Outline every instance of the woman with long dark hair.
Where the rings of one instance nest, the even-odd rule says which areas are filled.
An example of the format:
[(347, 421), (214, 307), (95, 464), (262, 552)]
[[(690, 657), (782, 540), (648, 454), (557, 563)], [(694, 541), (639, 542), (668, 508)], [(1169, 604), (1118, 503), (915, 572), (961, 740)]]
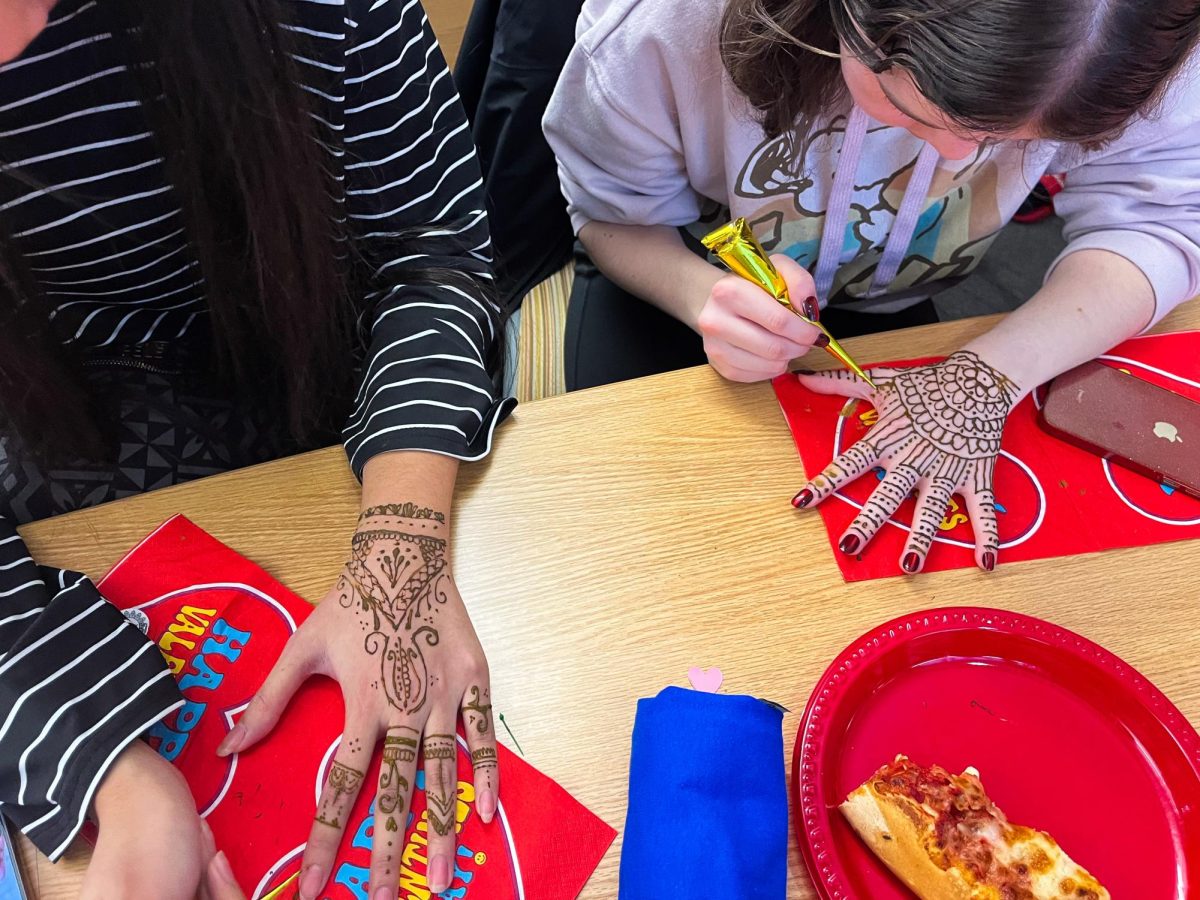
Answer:
[(697, 238), (732, 214), (744, 217), (776, 259), (796, 302), (839, 334), (865, 333), (936, 321), (931, 296), (969, 273), (1044, 173), (1067, 172), (1065, 190), (1054, 200), (1069, 244), (1031, 300), (990, 332), (934, 367), (877, 373), (878, 391), (844, 374), (802, 377), (810, 388), (868, 398), (879, 412), (878, 426), (795, 497), (796, 508), (811, 508), (847, 482), (880, 467), (888, 473), (839, 543), (843, 552), (857, 555), (907, 496), (919, 493), (914, 525), (898, 564), (909, 574), (920, 571), (952, 494), (963, 494), (976, 532), (978, 566), (990, 572), (999, 559), (991, 476), (1007, 413), (1032, 388), (1148, 327), (1200, 289), (1200, 2), (1192, 0), (593, 0), (583, 10), (575, 46), (544, 122), (583, 251), (567, 321), (567, 387), (581, 387), (707, 360), (727, 379), (752, 382), (777, 376), (812, 346), (820, 333), (748, 283), (719, 269), (695, 250)]
[[(5, 815), (54, 860), (61, 855), (87, 815), (95, 815), (100, 833), (83, 892), (88, 897), (192, 897), (205, 856), (194, 806), (175, 771), (136, 737), (183, 702), (160, 653), (80, 575), (35, 566), (13, 528), (26, 521), (343, 439), (352, 472), (362, 480), (362, 512), (344, 570), (325, 599), (289, 643), (277, 667), (219, 749), (223, 755), (247, 749), (269, 731), (301, 681), (318, 671), (342, 683), (348, 718), (304, 856), (300, 895), (312, 899), (322, 890), (358, 789), (379, 790), (377, 835), (404, 829), (419, 747), (426, 749), (430, 887), (446, 890), (454, 871), (453, 762), (444, 752), (460, 713), (469, 721), (480, 815), (490, 821), (499, 791), (486, 661), (450, 572), (449, 514), (458, 463), (486, 455), (494, 428), (510, 407), (495, 386), (502, 319), (490, 296), (490, 244), (474, 150), (448, 71), (416, 0), (0, 0), (0, 464), (0, 797)], [(379, 840), (372, 857), (371, 895), (397, 896), (400, 847)], [(393, 750), (384, 783), (362, 786), (362, 775), (381, 736)]]

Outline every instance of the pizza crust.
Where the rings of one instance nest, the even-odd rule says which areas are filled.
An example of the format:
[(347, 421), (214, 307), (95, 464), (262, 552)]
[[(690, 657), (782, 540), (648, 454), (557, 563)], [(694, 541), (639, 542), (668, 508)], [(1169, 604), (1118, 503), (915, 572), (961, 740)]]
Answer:
[[(839, 808), (853, 829), (883, 863), (922, 900), (1000, 900), (1000, 888), (976, 881), (971, 872), (946, 860), (936, 837), (937, 812), (928, 805), (901, 793), (879, 792), (871, 779), (853, 791)], [(1088, 872), (1072, 860), (1049, 835), (1026, 827), (1012, 826), (997, 809), (990, 807), (998, 820), (996, 834), (977, 833), (986, 836), (997, 861), (1006, 868), (1019, 868), (1027, 873), (1032, 894), (1045, 900), (1110, 900), (1110, 894)], [(973, 781), (987, 803), (977, 776), (971, 769), (961, 777)], [(900, 754), (892, 766), (913, 767), (911, 760)], [(891, 766), (885, 766), (876, 777), (883, 775)]]
[[(877, 795), (866, 784), (852, 792), (840, 808), (850, 825), (887, 867), (923, 900), (998, 900), (998, 892), (993, 888), (970, 885), (960, 872), (954, 869), (943, 869), (936, 864), (925, 849), (926, 832), (932, 825), (932, 817), (915, 803), (904, 798), (888, 798), (881, 803)], [(923, 828), (915, 823), (923, 819), (929, 823)], [(901, 803), (909, 807), (906, 814)]]

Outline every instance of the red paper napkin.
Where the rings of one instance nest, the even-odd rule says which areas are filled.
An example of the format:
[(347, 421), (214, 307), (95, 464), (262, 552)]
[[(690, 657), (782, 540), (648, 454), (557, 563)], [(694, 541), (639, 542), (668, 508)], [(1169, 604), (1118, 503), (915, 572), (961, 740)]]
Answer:
[[(254, 565), (180, 515), (170, 519), (125, 557), (99, 584), (104, 595), (147, 628), (175, 673), (188, 703), (150, 731), (150, 743), (184, 772), (200, 809), (251, 900), (263, 897), (298, 870), (317, 800), (343, 726), (343, 702), (336, 682), (315, 677), (301, 688), (273, 733), (250, 751), (219, 760), (214, 750), (259, 687), (287, 639), (313, 608)], [(499, 814), (486, 826), (475, 812), (470, 759), (460, 737), (458, 800), (458, 859), (452, 887), (438, 896), (450, 900), (574, 900), (615, 837), (616, 832), (545, 776), (500, 745), (502, 784)], [(324, 898), (331, 900), (367, 900), (374, 792), (364, 787), (356, 805)], [(427, 900), (425, 845), (426, 824), (423, 776), (418, 776), (402, 865), (400, 897)], [(377, 753), (364, 784), (376, 783), (379, 761)]]
[[(1044, 388), (1019, 403), (1008, 420), (994, 479), (1001, 541), (1000, 563), (1078, 554), (1200, 537), (1200, 502), (1049, 435), (1035, 421)], [(840, 417), (846, 398), (814, 394), (801, 386), (793, 374), (778, 377), (773, 384), (808, 475), (813, 476), (865, 434), (876, 419), (870, 405), (862, 402), (849, 418)], [(837, 551), (837, 542), (878, 482), (868, 474), (819, 505), (835, 558), (847, 582), (901, 575), (899, 562), (912, 519), (914, 502), (909, 498), (858, 558)], [(1100, 358), (1108, 364), (1200, 402), (1200, 332), (1182, 332), (1131, 339)], [(955, 497), (923, 570), (934, 571), (974, 566), (974, 537), (960, 497)], [(898, 367), (934, 362), (933, 357), (880, 364)]]

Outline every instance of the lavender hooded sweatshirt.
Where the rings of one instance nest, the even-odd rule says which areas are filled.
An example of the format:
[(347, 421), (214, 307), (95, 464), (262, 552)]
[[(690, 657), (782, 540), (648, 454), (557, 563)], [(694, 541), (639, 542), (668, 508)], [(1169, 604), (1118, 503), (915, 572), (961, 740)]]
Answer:
[(560, 179), (576, 232), (589, 221), (682, 227), (699, 235), (730, 215), (746, 217), (768, 250), (787, 254), (815, 273), (820, 302), (879, 312), (901, 309), (968, 276), (1043, 173), (1067, 173), (1066, 190), (1055, 200), (1068, 243), (1064, 256), (1082, 249), (1105, 249), (1127, 258), (1144, 272), (1156, 293), (1155, 321), (1200, 290), (1200, 66), (1194, 58), (1176, 78), (1161, 105), (1135, 120), (1120, 138), (1095, 152), (1052, 141), (997, 143), (962, 161), (943, 160), (931, 146), (900, 128), (883, 126), (855, 107), (820, 119), (806, 141), (765, 135), (745, 98), (731, 83), (719, 57), (718, 29), (726, 0), (586, 0), (577, 27), (577, 39), (544, 119), (545, 133), (558, 158)]

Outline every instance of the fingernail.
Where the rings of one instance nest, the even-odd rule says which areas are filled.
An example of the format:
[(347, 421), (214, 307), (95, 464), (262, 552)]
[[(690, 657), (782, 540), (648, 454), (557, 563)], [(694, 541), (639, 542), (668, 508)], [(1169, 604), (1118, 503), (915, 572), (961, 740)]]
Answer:
[(477, 808), (484, 823), (490, 823), (495, 815), (497, 803), (495, 792), (490, 789), (485, 789), (478, 795)]
[(302, 900), (315, 900), (325, 881), (321, 867), (314, 863), (306, 869), (302, 876), (299, 890)]
[(246, 734), (244, 727), (238, 723), (221, 742), (218, 747), (216, 752), (219, 757), (226, 756), (237, 751), (243, 742)]
[(811, 296), (806, 298), (803, 304), (806, 317), (813, 321), (819, 320), (820, 312), (819, 304), (815, 296)]
[(236, 886), (237, 884), (230, 864), (226, 856), (223, 851), (219, 851), (214, 857), (211, 864), (215, 875), (222, 882), (230, 886)]
[(839, 549), (844, 553), (850, 555), (856, 554), (861, 544), (860, 538), (855, 535), (846, 535), (839, 544)]
[(825, 334), (820, 332), (814, 341), (814, 346), (821, 348), (827, 347), (831, 339)]
[(996, 554), (988, 550), (983, 556), (982, 563), (985, 570), (989, 572), (994, 571), (996, 563)]
[(909, 573), (914, 573), (918, 570), (920, 563), (920, 557), (915, 551), (911, 551), (905, 555), (901, 565), (905, 571)]
[[(385, 886), (378, 889), (374, 895), (374, 900), (395, 900), (397, 892)], [(429, 884), (430, 890), (434, 893), (438, 893), (446, 888), (437, 888), (431, 878)]]
[(805, 488), (796, 495), (791, 502), (795, 509), (802, 509), (808, 506), (814, 499), (814, 494), (810, 489)]
[[(449, 888), (451, 879), (449, 863), (444, 857), (438, 856), (431, 861), (429, 871), (429, 886), (432, 892), (441, 893)], [(376, 900), (384, 900), (377, 893)]]
[(202, 841), (207, 854), (211, 855), (215, 854), (216, 850), (215, 838), (212, 833), (211, 828), (203, 817), (200, 821), (202, 835)]

